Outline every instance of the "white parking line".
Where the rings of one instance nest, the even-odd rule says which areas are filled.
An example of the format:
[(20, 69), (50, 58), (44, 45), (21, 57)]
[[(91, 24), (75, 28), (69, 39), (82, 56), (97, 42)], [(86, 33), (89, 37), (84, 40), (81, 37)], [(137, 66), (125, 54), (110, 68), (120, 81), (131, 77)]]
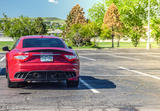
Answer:
[(5, 56), (3, 56), (0, 60), (1, 63), (5, 58)]
[(97, 53), (93, 52), (95, 53), (89, 52), (91, 53), (82, 53), (84, 54), (80, 53), (79, 55), (104, 55), (109, 54), (120, 55), (118, 54), (123, 55), (160, 55), (160, 53), (126, 53), (128, 52), (124, 53), (120, 53), (122, 52), (116, 53), (118, 52), (114, 53), (116, 52), (107, 52), (101, 53)]
[(130, 72), (132, 72), (145, 76), (150, 77), (155, 79), (160, 80), (160, 77), (159, 77), (145, 73), (134, 70), (131, 70), (127, 68), (123, 67), (118, 67), (121, 69), (126, 70)]
[(118, 54), (131, 55), (145, 55), (152, 54), (150, 55), (155, 54), (160, 54), (160, 53), (145, 53), (147, 52), (141, 53), (132, 53), (128, 52), (124, 53), (122, 52), (118, 52), (120, 53), (115, 53), (113, 54)]
[(160, 58), (160, 56), (156, 55), (146, 55), (148, 56), (158, 58)]
[(106, 55), (114, 57), (122, 58), (126, 59), (139, 61), (140, 59), (129, 57), (125, 56), (121, 56), (110, 54), (106, 54)]
[(80, 79), (81, 84), (82, 83), (94, 93), (99, 94), (97, 93), (101, 93), (99, 91), (94, 88), (84, 81), (85, 80)]
[(78, 56), (81, 58), (88, 59), (86, 60), (96, 61), (96, 59), (94, 59), (82, 56)]
[[(139, 61), (141, 59), (133, 58), (134, 57), (121, 56), (113, 54), (105, 53), (96, 53), (98, 54), (94, 53), (95, 54), (91, 53), (89, 54), (80, 54), (83, 55), (106, 55), (114, 57), (126, 59)], [(97, 61), (95, 59), (87, 58), (89, 57), (79, 56), (82, 58), (89, 59), (87, 60)]]

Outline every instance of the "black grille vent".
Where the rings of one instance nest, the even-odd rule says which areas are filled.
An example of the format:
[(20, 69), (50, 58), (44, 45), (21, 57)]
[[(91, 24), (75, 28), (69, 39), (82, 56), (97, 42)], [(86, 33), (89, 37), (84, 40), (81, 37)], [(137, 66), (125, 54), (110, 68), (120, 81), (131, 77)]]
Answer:
[(16, 73), (14, 77), (20, 79), (25, 79), (27, 81), (46, 81), (61, 80), (65, 80), (67, 79), (76, 77), (76, 73), (74, 72), (69, 72), (55, 71), (37, 71), (33, 72), (20, 72)]
[(16, 73), (14, 77), (19, 79), (23, 79), (27, 76), (27, 72), (19, 72), (17, 73)]

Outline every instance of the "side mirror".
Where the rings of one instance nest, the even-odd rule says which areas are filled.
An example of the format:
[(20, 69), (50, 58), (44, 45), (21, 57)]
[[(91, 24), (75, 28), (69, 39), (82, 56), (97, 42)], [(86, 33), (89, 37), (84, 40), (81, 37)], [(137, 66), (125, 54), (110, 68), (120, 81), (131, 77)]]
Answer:
[(70, 46), (67, 48), (72, 49), (72, 47)]
[(8, 46), (6, 46), (1, 49), (4, 51), (10, 51)]

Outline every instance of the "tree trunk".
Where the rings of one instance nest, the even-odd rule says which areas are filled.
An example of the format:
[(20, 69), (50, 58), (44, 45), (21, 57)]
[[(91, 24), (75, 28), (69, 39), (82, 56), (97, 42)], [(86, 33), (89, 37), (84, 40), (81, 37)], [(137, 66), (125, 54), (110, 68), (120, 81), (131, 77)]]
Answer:
[(94, 36), (94, 47), (96, 47), (96, 38)]
[(117, 43), (117, 47), (120, 47), (120, 40), (118, 40)]
[(120, 37), (118, 37), (117, 46), (118, 47), (120, 47)]
[(137, 44), (133, 45), (136, 47), (137, 47)]
[(114, 34), (112, 34), (112, 48), (114, 48)]

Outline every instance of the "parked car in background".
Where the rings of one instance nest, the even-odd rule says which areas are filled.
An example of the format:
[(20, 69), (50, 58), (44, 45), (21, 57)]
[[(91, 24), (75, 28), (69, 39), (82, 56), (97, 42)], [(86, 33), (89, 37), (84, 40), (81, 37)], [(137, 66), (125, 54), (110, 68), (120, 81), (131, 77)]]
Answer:
[(70, 87), (78, 87), (79, 81), (79, 68), (80, 66), (78, 54), (72, 49), (67, 47), (67, 46), (63, 40), (57, 37), (47, 36), (24, 36), (26, 37), (21, 37), (15, 44), (11, 50), (10, 51), (8, 47), (3, 47), (4, 52), (5, 51), (9, 51), (6, 53), (6, 72), (7, 72), (6, 76), (8, 80), (8, 87), (11, 88), (16, 88), (20, 86), (20, 85), (24, 83), (41, 82), (53, 82), (62, 81), (66, 80), (67, 86)]

